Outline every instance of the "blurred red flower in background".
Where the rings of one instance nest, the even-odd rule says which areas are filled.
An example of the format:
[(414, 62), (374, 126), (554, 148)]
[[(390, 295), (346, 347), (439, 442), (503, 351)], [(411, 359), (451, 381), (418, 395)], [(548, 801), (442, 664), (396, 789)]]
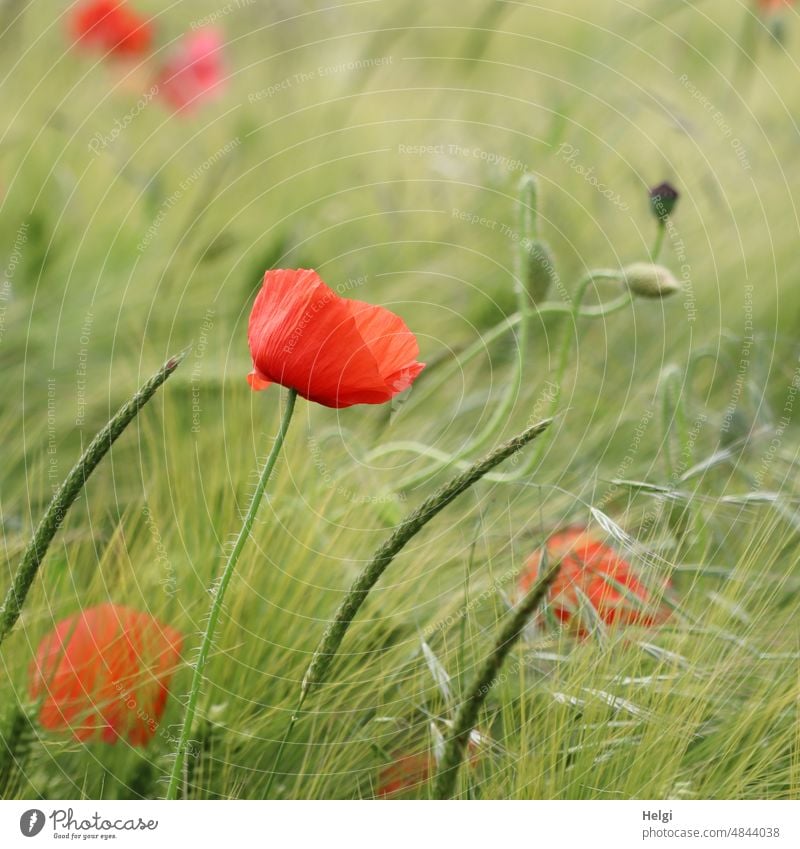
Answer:
[(400, 317), (384, 308), (341, 297), (328, 287), (313, 270), (267, 270), (249, 320), (248, 338), (254, 369), (247, 377), (251, 387), (260, 391), (273, 382), (295, 389), (302, 397), (329, 407), (342, 408), (357, 404), (381, 404), (411, 386), (425, 365), (416, 361), (419, 351), (417, 340)]
[(145, 745), (155, 733), (166, 705), (169, 683), (180, 656), (182, 636), (178, 631), (161, 623), (146, 613), (106, 602), (63, 620), (41, 642), (30, 671), (30, 695), (34, 700), (42, 699), (39, 721), (44, 728), (55, 730), (68, 729), (80, 740), (100, 739), (111, 744), (124, 737), (131, 745)]
[(79, 6), (74, 12), (71, 19), (71, 28), (73, 36), (79, 44), (119, 56), (137, 57), (145, 53), (150, 49), (152, 41), (152, 27), (146, 19), (128, 8), (123, 0), (92, 0)]
[(774, 13), (794, 4), (797, 0), (758, 0), (758, 4), (761, 11), (768, 14)]
[(181, 42), (159, 72), (157, 83), (160, 91), (173, 108), (177, 110), (191, 110), (220, 94), (223, 85), (224, 69), (222, 57), (223, 40), (221, 34), (214, 28), (206, 28), (184, 36)]
[[(585, 528), (575, 527), (552, 535), (545, 544), (550, 562), (560, 561), (561, 569), (548, 594), (548, 603), (559, 620), (566, 625), (587, 601), (605, 625), (619, 624), (653, 626), (662, 623), (669, 615), (669, 609), (663, 604), (655, 604), (652, 595), (634, 573), (633, 567), (614, 550), (596, 539)], [(537, 551), (528, 561), (519, 580), (520, 590), (527, 591), (538, 577), (542, 551)], [(580, 636), (586, 636), (589, 632), (578, 624)]]

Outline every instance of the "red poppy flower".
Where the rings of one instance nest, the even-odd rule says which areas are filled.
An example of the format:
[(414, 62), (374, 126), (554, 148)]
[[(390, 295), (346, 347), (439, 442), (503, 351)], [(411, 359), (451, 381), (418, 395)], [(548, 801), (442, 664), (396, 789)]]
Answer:
[(223, 84), (224, 70), (221, 56), (223, 43), (220, 33), (216, 29), (206, 28), (185, 36), (175, 52), (162, 68), (158, 80), (159, 91), (175, 110), (189, 110), (214, 97), (220, 93)]
[(42, 699), (39, 721), (46, 729), (69, 729), (78, 740), (100, 739), (110, 744), (124, 737), (131, 745), (145, 745), (155, 733), (166, 704), (169, 682), (180, 655), (182, 635), (144, 612), (108, 603), (85, 610), (60, 622), (41, 642), (31, 669), (30, 694), (33, 699)]
[(758, 0), (758, 4), (761, 11), (766, 14), (773, 14), (780, 11), (786, 7), (794, 4), (796, 0)]
[(254, 368), (247, 379), (254, 390), (264, 389), (273, 382), (295, 389), (302, 397), (329, 407), (342, 408), (357, 404), (381, 404), (411, 386), (425, 365), (416, 361), (419, 351), (416, 339), (401, 318), (384, 308), (340, 297), (324, 283), (313, 270), (268, 270), (249, 319), (248, 338)]
[(122, 0), (93, 0), (77, 8), (71, 19), (71, 27), (74, 38), (79, 44), (97, 49), (119, 56), (140, 56), (149, 50), (152, 40), (152, 27), (145, 18), (130, 10)]
[(384, 769), (380, 775), (377, 796), (385, 798), (409, 791), (427, 782), (432, 774), (434, 763), (430, 754), (413, 754), (400, 757)]
[[(598, 541), (582, 528), (571, 528), (550, 537), (547, 543), (547, 551), (551, 564), (557, 560), (561, 563), (561, 569), (549, 592), (548, 604), (561, 622), (568, 623), (587, 601), (605, 625), (619, 624), (653, 626), (662, 623), (668, 616), (668, 609), (663, 605), (655, 605), (651, 593), (635, 575), (632, 566), (610, 547)], [(541, 555), (538, 551), (528, 561), (519, 581), (520, 590), (527, 591), (538, 577)], [(579, 625), (579, 634), (584, 637), (589, 633)]]

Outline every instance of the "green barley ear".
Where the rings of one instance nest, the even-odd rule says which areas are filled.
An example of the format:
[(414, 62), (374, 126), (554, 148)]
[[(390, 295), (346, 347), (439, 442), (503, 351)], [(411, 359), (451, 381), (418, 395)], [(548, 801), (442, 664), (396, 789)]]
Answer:
[(543, 546), (541, 563), (542, 575), (515, 610), (510, 613), (493, 649), (481, 666), (468, 692), (467, 696), (458, 709), (451, 733), (447, 740), (434, 785), (434, 799), (449, 799), (454, 795), (457, 776), (465, 754), (470, 735), (477, 722), (480, 710), (488, 695), (496, 684), (502, 665), (532, 616), (544, 601), (551, 586), (557, 576), (561, 566), (561, 561), (549, 566), (546, 546)]
[(116, 440), (160, 387), (177, 368), (188, 352), (184, 351), (168, 360), (115, 415), (94, 438), (65, 479), (51, 500), (32, 538), (23, 555), (0, 611), (0, 645), (9, 634), (19, 617), (29, 591), (50, 544), (70, 507), (84, 486), (86, 481)]
[(535, 305), (545, 300), (557, 277), (553, 254), (549, 246), (538, 237), (538, 200), (539, 196), (538, 183), (534, 175), (526, 173), (521, 180), (518, 193), (519, 207), (519, 254), (520, 276), (529, 297)]
[(332, 620), (327, 627), (313, 656), (302, 682), (303, 696), (325, 682), (330, 668), (347, 631), (367, 596), (389, 565), (410, 539), (415, 535), (438, 513), (500, 463), (514, 454), (545, 431), (552, 421), (548, 419), (532, 425), (451, 480), (430, 496), (415, 510), (408, 515), (386, 542), (378, 550), (372, 559), (353, 583)]

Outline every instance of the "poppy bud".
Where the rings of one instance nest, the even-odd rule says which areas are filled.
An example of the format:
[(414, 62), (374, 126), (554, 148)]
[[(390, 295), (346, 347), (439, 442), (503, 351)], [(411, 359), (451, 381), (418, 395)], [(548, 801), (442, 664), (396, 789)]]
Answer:
[(631, 293), (635, 296), (646, 298), (665, 298), (680, 291), (680, 285), (671, 272), (663, 266), (643, 262), (632, 264), (623, 269), (623, 277), (625, 284)]
[(526, 289), (533, 303), (537, 304), (544, 301), (556, 278), (556, 274), (553, 255), (548, 245), (544, 242), (537, 240), (530, 243), (525, 253), (524, 264), (524, 276)]
[(649, 194), (652, 212), (659, 221), (665, 222), (672, 213), (676, 205), (679, 198), (679, 193), (670, 183), (665, 182), (651, 189)]

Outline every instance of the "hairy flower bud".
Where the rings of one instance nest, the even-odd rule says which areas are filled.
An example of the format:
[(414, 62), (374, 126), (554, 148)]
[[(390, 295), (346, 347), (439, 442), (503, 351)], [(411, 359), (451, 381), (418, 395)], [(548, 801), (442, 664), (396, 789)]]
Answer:
[(654, 215), (660, 222), (665, 222), (672, 213), (676, 205), (679, 198), (679, 193), (669, 182), (665, 182), (649, 190), (651, 208)]
[(662, 266), (643, 262), (632, 264), (623, 269), (623, 277), (625, 285), (634, 296), (646, 298), (663, 298), (679, 292), (681, 288), (671, 271)]
[(548, 245), (544, 242), (538, 240), (531, 242), (526, 252), (524, 260), (525, 264), (524, 273), (525, 287), (533, 303), (537, 304), (544, 301), (556, 279), (556, 273), (553, 255)]

